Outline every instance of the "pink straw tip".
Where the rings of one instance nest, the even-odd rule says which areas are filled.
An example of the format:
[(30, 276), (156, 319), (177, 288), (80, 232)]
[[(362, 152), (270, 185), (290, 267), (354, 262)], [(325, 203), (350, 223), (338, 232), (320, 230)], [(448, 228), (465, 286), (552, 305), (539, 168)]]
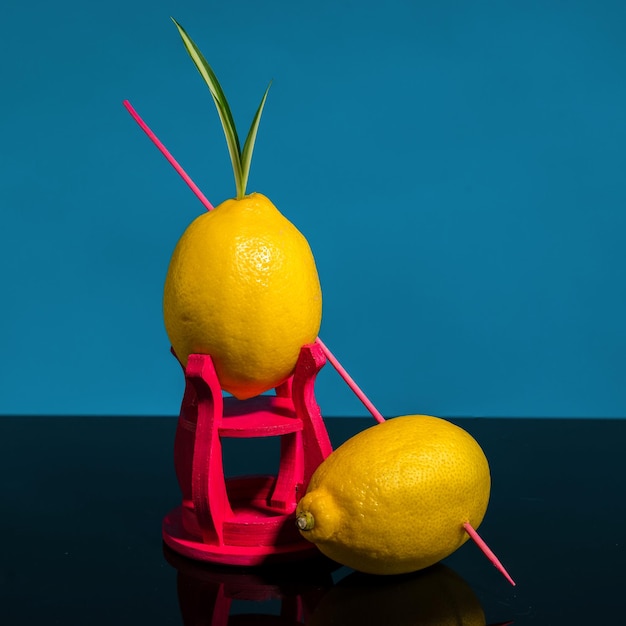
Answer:
[(123, 104), (135, 121), (158, 149), (205, 207), (209, 211), (213, 209), (213, 206), (165, 146), (158, 138), (133, 107), (128, 100), (124, 100)]
[(478, 534), (468, 521), (462, 525), (470, 537), (489, 560), (508, 581), (511, 585), (515, 586), (516, 584), (500, 561), (482, 538)]

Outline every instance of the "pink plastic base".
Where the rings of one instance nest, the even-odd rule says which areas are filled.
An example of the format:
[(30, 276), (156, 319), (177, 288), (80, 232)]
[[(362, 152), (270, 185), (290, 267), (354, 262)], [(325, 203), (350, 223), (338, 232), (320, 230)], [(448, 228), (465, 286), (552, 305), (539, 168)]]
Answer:
[[(260, 396), (244, 401), (223, 397), (210, 355), (190, 355), (185, 373), (186, 387), (178, 423), (175, 446), (175, 465), (182, 496), (182, 505), (170, 512), (163, 521), (162, 533), (165, 543), (176, 552), (192, 559), (228, 565), (251, 566), (308, 556), (318, 549), (300, 536), (295, 524), (295, 508), (316, 468), (332, 450), (313, 391), (314, 379), (326, 360), (321, 348), (315, 343), (302, 348), (293, 377), (276, 389), (276, 396)], [(249, 438), (281, 436), (279, 472), (276, 476), (224, 477), (221, 440), (225, 437)]]
[(279, 514), (272, 510), (267, 503), (275, 483), (275, 477), (256, 476), (226, 480), (233, 513), (232, 519), (223, 523), (223, 545), (205, 543), (198, 538), (198, 534), (185, 530), (196, 524), (192, 510), (180, 505), (166, 516), (163, 523), (163, 537), (166, 544), (177, 552), (189, 558), (221, 564), (240, 566), (256, 566), (315, 555), (318, 551), (314, 545), (302, 539), (296, 527), (293, 513)]

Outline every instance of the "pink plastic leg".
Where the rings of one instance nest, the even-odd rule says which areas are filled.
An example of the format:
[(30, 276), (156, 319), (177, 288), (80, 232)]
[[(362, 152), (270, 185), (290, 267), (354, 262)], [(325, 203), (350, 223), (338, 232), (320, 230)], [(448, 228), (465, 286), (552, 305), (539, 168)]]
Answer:
[(189, 357), (186, 371), (187, 377), (192, 383), (196, 391), (198, 403), (198, 415), (193, 456), (192, 475), (192, 495), (196, 516), (202, 530), (204, 542), (223, 545), (223, 522), (233, 516), (228, 500), (223, 471), (221, 443), (215, 421), (220, 418), (223, 412), (223, 400), (218, 380), (211, 359), (208, 355), (200, 355), (194, 354)]
[(280, 465), (275, 485), (270, 498), (271, 506), (285, 513), (290, 513), (295, 510), (297, 503), (297, 487), (302, 484), (303, 469), (302, 450), (302, 432), (296, 432), (281, 436), (280, 446)]
[(332, 446), (322, 418), (321, 412), (314, 395), (314, 383), (317, 375), (326, 362), (326, 358), (321, 347), (316, 343), (303, 347), (300, 357), (301, 367), (297, 368), (293, 380), (293, 394), (296, 412), (303, 422), (302, 438), (304, 467), (303, 484), (303, 491), (307, 487), (313, 473), (321, 463), (332, 451)]
[[(272, 505), (279, 507), (286, 512), (294, 511), (298, 500), (304, 493), (313, 471), (332, 450), (327, 432), (322, 420), (320, 409), (315, 399), (313, 389), (316, 377), (326, 361), (322, 351), (315, 343), (302, 347), (294, 374), (289, 384), (297, 418), (302, 421), (302, 430), (281, 437), (281, 462), (276, 484), (271, 500)], [(281, 392), (279, 387), (277, 395)]]

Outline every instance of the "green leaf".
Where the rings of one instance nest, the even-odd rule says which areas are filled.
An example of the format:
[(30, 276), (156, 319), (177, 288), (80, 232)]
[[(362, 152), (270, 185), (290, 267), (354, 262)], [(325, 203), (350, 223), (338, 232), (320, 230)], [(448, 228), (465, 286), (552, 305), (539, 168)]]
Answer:
[[(245, 185), (247, 178), (247, 173), (244, 180), (241, 149), (233, 117), (225, 95), (214, 72), (199, 49), (180, 24), (172, 17), (173, 21), (177, 28), (187, 51), (195, 65), (208, 87), (218, 112), (224, 132), (233, 168), (238, 199), (245, 195)], [(256, 115), (261, 116), (258, 110)], [(250, 160), (251, 156), (248, 160), (248, 169)]]
[(263, 110), (271, 84), (271, 81), (264, 93), (260, 104), (256, 112), (250, 127), (243, 149), (241, 156), (242, 182), (244, 193), (247, 185), (252, 157), (257, 133), (261, 117)]

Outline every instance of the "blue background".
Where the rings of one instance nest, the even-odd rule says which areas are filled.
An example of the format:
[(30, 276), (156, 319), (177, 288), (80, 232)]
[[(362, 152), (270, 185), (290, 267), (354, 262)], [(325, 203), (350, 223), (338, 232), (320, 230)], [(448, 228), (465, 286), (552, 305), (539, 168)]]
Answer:
[[(121, 106), (127, 97), (215, 204), (235, 193), (221, 127), (207, 90), (186, 54), (169, 16), (174, 14), (200, 46), (220, 77), (243, 135), (269, 79), (274, 80), (261, 125), (248, 190), (263, 191), (307, 237), (316, 256), (325, 299), (321, 337), (386, 416), (423, 411), (442, 416), (626, 416), (626, 246), (626, 5), (620, 1), (427, 2), (388, 0), (384, 3), (329, 0), (306, 2), (111, 0), (101, 3), (5, 0), (0, 28), (0, 124), (2, 160), (0, 171), (0, 264), (2, 268), (0, 414), (176, 414), (182, 394), (182, 375), (170, 354), (161, 316), (162, 287), (169, 257), (181, 232), (203, 208)], [(366, 415), (365, 410), (329, 366), (320, 375), (316, 395), (326, 415)]]

